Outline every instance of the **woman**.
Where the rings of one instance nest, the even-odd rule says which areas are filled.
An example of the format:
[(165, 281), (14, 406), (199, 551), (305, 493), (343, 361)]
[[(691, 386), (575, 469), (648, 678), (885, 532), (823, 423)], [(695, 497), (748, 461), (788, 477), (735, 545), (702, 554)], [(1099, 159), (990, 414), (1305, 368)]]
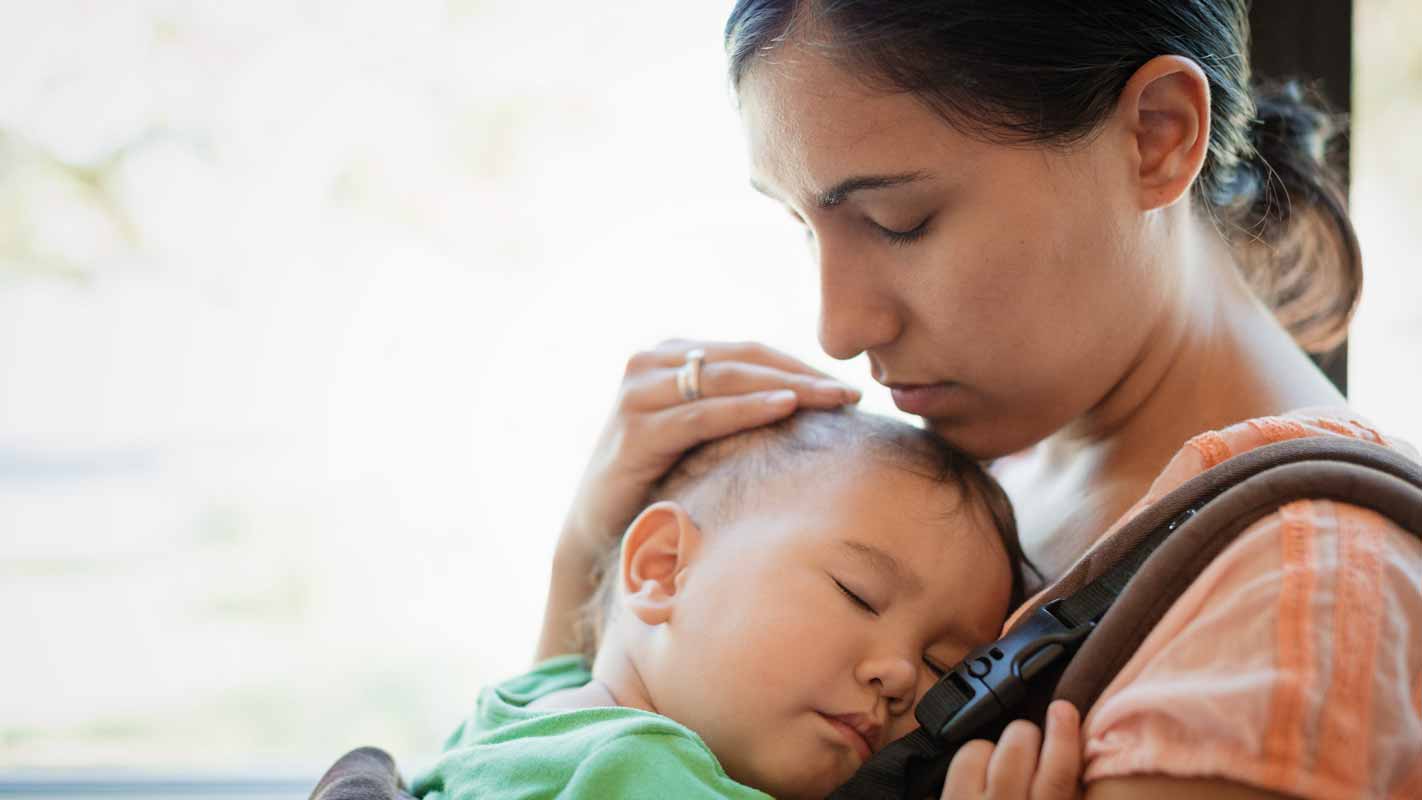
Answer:
[[(1304, 103), (1297, 88), (1250, 94), (1245, 0), (1126, 0), (1088, 4), (947, 0), (739, 0), (725, 29), (731, 74), (750, 146), (753, 186), (779, 201), (803, 227), (821, 278), (820, 342), (827, 354), (844, 360), (866, 352), (875, 380), (891, 389), (896, 404), (953, 443), (988, 461), (1015, 501), (1025, 551), (1050, 582), (1120, 522), (1191, 475), (1254, 445), (1298, 435), (1348, 435), (1386, 441), (1357, 419), (1302, 349), (1325, 349), (1342, 338), (1361, 283), (1358, 243), (1321, 156), (1329, 119)], [(1088, 797), (1422, 796), (1422, 631), (1422, 545), (1378, 517), (1328, 502), (1302, 502), (1257, 523), (1192, 586), (1084, 720)], [(582, 483), (560, 544), (539, 656), (565, 652), (593, 554), (616, 536), (648, 487), (685, 449), (702, 440), (854, 397), (801, 363), (758, 345), (672, 342), (630, 359), (618, 406)], [(706, 352), (699, 392), (676, 382), (689, 351)]]

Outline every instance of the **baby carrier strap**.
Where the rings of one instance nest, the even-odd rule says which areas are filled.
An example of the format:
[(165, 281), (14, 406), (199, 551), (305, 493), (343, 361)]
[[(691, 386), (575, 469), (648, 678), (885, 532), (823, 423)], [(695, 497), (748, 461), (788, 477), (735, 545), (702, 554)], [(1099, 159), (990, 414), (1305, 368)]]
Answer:
[(833, 797), (839, 800), (912, 800), (937, 796), (956, 747), (973, 738), (996, 738), (1009, 721), (1022, 718), (1041, 723), (1050, 700), (1064, 697), (1085, 713), (1130, 658), (1162, 616), (1211, 561), (1251, 525), (1291, 501), (1326, 498), (1373, 510), (1414, 534), (1422, 535), (1422, 466), (1383, 446), (1337, 437), (1308, 437), (1260, 447), (1228, 460), (1181, 485), (1126, 523), (1116, 534), (1096, 546), (1028, 607), (1000, 640), (972, 651), (925, 695), (915, 712), (921, 727), (875, 754)]

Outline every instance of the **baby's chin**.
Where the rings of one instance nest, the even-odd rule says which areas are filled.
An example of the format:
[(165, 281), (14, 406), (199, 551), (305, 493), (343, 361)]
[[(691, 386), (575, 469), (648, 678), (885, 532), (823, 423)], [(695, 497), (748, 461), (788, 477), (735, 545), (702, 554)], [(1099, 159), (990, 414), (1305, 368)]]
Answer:
[(847, 755), (836, 763), (824, 765), (823, 769), (808, 768), (807, 764), (790, 765), (773, 776), (748, 777), (745, 781), (732, 775), (736, 780), (766, 793), (779, 800), (819, 800), (826, 797), (852, 777), (859, 765), (857, 756)]
[[(850, 779), (861, 766), (860, 756), (847, 745), (840, 743), (834, 730), (815, 708), (803, 708), (787, 715), (759, 719), (753, 729), (725, 730), (706, 740), (730, 778), (781, 800), (817, 799), (826, 797)], [(776, 735), (766, 736), (766, 730), (776, 730)], [(717, 747), (729, 743), (728, 748)]]
[(778, 790), (773, 788), (760, 789), (778, 800), (822, 800), (827, 797), (847, 780), (847, 775), (843, 780), (823, 781), (824, 780), (815, 781), (813, 786), (800, 782), (795, 785)]

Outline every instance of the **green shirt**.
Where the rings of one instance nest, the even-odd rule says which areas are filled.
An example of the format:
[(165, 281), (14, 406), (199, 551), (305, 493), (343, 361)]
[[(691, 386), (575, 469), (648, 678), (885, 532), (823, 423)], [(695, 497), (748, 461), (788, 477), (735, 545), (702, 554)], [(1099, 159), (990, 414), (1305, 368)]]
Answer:
[(582, 686), (592, 680), (587, 661), (579, 656), (559, 656), (539, 664), (531, 672), (482, 691), (473, 714), (446, 741), (444, 753), (429, 772), (416, 778), (413, 794), (431, 800), (516, 798), (527, 800), (538, 798), (645, 798), (649, 800), (715, 798), (766, 800), (770, 796), (731, 780), (699, 735), (667, 717), (633, 708), (607, 707), (567, 710), (528, 710), (527, 704), (554, 691)]

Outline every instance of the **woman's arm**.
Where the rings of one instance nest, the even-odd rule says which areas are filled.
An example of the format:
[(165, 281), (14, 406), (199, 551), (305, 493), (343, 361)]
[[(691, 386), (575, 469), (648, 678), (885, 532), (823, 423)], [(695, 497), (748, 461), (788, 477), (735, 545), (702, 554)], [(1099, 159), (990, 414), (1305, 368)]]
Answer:
[[(703, 442), (777, 421), (804, 407), (831, 408), (858, 401), (859, 392), (789, 356), (756, 343), (730, 343), (672, 340), (629, 358), (613, 412), (594, 449), (555, 552), (548, 597), (535, 661), (575, 651), (579, 613), (594, 591), (594, 568), (609, 548), (615, 547), (624, 529), (640, 510), (653, 486), (687, 450)], [(688, 354), (699, 350), (705, 357), (699, 372), (699, 396), (685, 399), (676, 374), (687, 366)]]
[(592, 582), (599, 555), (576, 543), (583, 537), (565, 532), (554, 555), (549, 588), (540, 636), (534, 661), (536, 663), (561, 654), (575, 652), (579, 646), (577, 632), (581, 608), (590, 598), (595, 587)]

